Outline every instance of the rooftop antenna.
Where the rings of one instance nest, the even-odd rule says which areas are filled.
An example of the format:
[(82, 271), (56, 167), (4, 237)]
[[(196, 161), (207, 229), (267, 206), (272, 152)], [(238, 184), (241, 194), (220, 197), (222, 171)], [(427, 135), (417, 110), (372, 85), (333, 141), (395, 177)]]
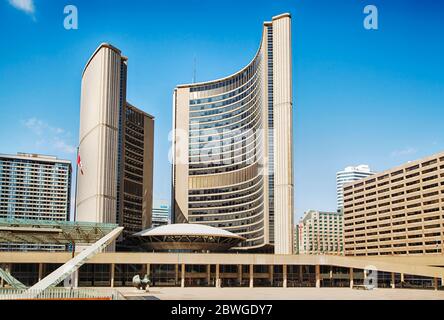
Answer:
[(192, 82), (195, 83), (196, 83), (196, 56), (194, 56), (193, 72), (193, 78)]

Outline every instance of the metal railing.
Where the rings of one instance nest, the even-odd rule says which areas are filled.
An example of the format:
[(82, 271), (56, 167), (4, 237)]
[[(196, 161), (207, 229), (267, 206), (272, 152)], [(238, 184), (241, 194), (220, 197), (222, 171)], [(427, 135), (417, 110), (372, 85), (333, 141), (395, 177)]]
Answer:
[(0, 300), (126, 300), (117, 290), (110, 289), (100, 290), (85, 288), (78, 288), (74, 289), (68, 288), (50, 288), (41, 292), (38, 290), (35, 292), (24, 289), (0, 288)]

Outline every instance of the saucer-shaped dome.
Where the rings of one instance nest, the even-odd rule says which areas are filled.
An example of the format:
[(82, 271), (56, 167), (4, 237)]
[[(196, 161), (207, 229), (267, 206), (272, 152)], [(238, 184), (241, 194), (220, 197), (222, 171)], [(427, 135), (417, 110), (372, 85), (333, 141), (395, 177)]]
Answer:
[(185, 250), (188, 251), (224, 251), (236, 245), (240, 242), (245, 240), (244, 238), (225, 230), (205, 225), (197, 224), (170, 224), (141, 231), (133, 235), (141, 240), (143, 244), (148, 250), (163, 251)]

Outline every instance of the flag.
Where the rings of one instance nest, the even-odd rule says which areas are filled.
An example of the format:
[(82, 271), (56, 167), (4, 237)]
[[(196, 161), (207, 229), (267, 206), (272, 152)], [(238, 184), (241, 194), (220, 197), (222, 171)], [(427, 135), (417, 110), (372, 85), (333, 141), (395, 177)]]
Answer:
[(83, 170), (83, 166), (81, 160), (80, 154), (78, 154), (77, 161), (77, 166), (80, 170), (81, 175), (85, 174), (84, 173)]

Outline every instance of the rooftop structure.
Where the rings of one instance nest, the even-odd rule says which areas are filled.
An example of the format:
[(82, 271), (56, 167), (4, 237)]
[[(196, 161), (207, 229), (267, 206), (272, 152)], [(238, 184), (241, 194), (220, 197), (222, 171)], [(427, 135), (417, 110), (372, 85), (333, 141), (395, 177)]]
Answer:
[(143, 245), (149, 250), (170, 251), (178, 250), (193, 251), (225, 251), (245, 240), (244, 238), (225, 230), (204, 225), (192, 224), (171, 224), (146, 230), (133, 235), (143, 240)]

